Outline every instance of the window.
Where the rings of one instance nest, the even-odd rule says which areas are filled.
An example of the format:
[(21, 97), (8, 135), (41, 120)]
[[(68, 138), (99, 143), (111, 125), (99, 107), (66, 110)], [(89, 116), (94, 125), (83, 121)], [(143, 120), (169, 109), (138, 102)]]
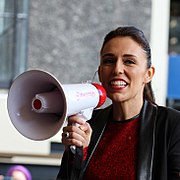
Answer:
[(180, 1), (178, 0), (171, 0), (170, 13), (170, 20), (169, 37), (169, 54), (180, 54)]
[(180, 73), (179, 69), (180, 63), (180, 1), (178, 0), (171, 0), (170, 10), (170, 14), (169, 33), (169, 58), (168, 77), (168, 84), (167, 99), (167, 103), (166, 105), (174, 108), (178, 110), (180, 110), (180, 80), (179, 82)]
[(29, 4), (28, 0), (1, 0), (0, 3), (0, 88), (8, 88), (15, 77), (25, 70), (26, 66), (27, 56), (27, 39), (28, 17), (28, 10)]

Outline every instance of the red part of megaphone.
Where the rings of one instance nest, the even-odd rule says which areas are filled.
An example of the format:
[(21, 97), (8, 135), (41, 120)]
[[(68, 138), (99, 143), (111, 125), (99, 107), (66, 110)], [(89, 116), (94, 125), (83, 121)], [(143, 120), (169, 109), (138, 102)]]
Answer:
[(92, 83), (92, 85), (93, 85), (98, 89), (99, 95), (99, 102), (96, 107), (97, 108), (103, 105), (106, 100), (106, 92), (104, 88), (100, 85), (95, 83)]
[(85, 115), (88, 120), (91, 117), (93, 109), (101, 106), (105, 102), (106, 98), (106, 93), (104, 89), (101, 85), (97, 84), (86, 83), (82, 84), (69, 84), (63, 85), (52, 75), (46, 72), (38, 70), (31, 70), (23, 73), (15, 79), (9, 91), (8, 96), (8, 110), (10, 118), (13, 124), (18, 131), (24, 136), (30, 139), (35, 140), (44, 140), (49, 138), (56, 134), (64, 124), (67, 116), (75, 114), (80, 113)]

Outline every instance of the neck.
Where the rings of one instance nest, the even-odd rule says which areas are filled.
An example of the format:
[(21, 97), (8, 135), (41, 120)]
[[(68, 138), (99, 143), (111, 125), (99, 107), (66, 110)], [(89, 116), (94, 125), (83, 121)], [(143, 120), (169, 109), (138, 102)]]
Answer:
[(131, 118), (139, 114), (143, 105), (143, 100), (140, 101), (139, 100), (137, 104), (137, 100), (135, 103), (129, 102), (113, 102), (113, 119), (118, 121), (121, 120), (126, 120)]

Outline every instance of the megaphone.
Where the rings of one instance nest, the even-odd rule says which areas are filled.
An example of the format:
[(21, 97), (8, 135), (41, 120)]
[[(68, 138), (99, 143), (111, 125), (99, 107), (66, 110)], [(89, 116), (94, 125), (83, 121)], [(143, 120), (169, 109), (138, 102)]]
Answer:
[(60, 130), (68, 116), (76, 114), (80, 114), (82, 116), (87, 120), (91, 118), (93, 109), (97, 108), (104, 104), (106, 97), (106, 93), (104, 89), (101, 85), (92, 83), (70, 84), (66, 84), (62, 85), (52, 74), (39, 70), (29, 70), (19, 75), (12, 84), (8, 93), (7, 106), (9, 115), (12, 122), (15, 127), (21, 134), (29, 139), (34, 140), (44, 140), (49, 138), (53, 136)]

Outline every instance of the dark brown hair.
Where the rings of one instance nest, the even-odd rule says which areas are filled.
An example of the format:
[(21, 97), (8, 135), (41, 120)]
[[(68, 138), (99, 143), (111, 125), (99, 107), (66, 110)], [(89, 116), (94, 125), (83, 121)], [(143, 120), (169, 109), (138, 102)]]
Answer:
[[(152, 64), (151, 59), (151, 50), (149, 44), (149, 43), (146, 38), (143, 32), (137, 28), (133, 26), (123, 26), (121, 27), (116, 28), (118, 29), (113, 30), (106, 35), (103, 42), (101, 50), (103, 49), (105, 44), (110, 40), (116, 37), (123, 37), (128, 36), (132, 38), (135, 41), (142, 47), (146, 54), (147, 58), (147, 68), (150, 68)], [(145, 85), (145, 86), (143, 95), (145, 99), (155, 104), (155, 100), (154, 95), (151, 84), (151, 82), (150, 82)]]

